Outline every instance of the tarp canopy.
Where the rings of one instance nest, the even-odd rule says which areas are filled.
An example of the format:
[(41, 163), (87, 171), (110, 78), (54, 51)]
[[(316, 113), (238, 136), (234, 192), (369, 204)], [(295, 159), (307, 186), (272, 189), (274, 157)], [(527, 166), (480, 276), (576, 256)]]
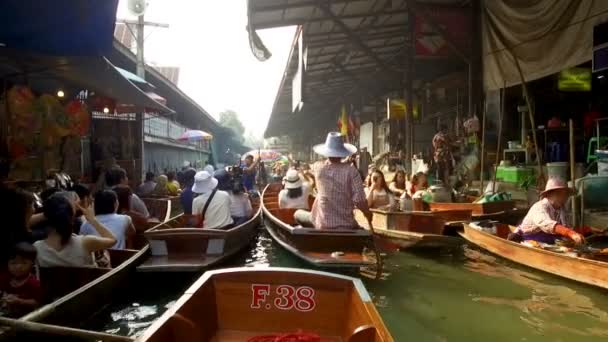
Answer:
[(0, 48), (0, 78), (6, 78), (16, 82), (25, 82), (29, 84), (50, 84), (75, 88), (92, 90), (104, 96), (114, 99), (119, 103), (146, 108), (164, 113), (172, 113), (173, 111), (152, 98), (125, 77), (103, 56), (56, 56), (40, 55)]
[(484, 87), (489, 90), (520, 84), (521, 80), (513, 56), (517, 56), (526, 81), (538, 79), (591, 60), (593, 44), (593, 26), (608, 20), (608, 1), (602, 0), (484, 0), (482, 14), (482, 39), (484, 67)]
[(0, 46), (18, 49), (30, 50), (42, 53), (56, 55), (76, 55), (83, 56), (104, 55), (110, 52), (112, 48), (114, 30), (118, 0), (1, 0), (0, 5)]

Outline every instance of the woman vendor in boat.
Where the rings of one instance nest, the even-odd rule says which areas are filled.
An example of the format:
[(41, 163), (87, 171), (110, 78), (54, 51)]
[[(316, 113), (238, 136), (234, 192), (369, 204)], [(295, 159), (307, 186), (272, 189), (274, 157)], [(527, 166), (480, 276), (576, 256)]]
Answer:
[(313, 149), (318, 154), (329, 158), (314, 165), (314, 170), (317, 187), (317, 194), (311, 212), (304, 210), (297, 210), (293, 218), (304, 227), (314, 227), (318, 229), (352, 229), (358, 227), (353, 215), (353, 211), (355, 207), (362, 211), (370, 223), (373, 216), (368, 206), (362, 182), (358, 170), (350, 164), (342, 163), (342, 159), (356, 153), (356, 147), (350, 144), (345, 144), (342, 135), (337, 132), (329, 132), (325, 144), (316, 145)]
[(401, 170), (397, 170), (394, 176), (392, 181), (389, 186), (390, 191), (395, 195), (395, 196), (400, 197), (405, 193), (407, 192), (407, 179), (405, 171), (400, 169)]
[(293, 169), (288, 171), (283, 180), (284, 182), (284, 189), (279, 192), (278, 197), (279, 208), (283, 209), (286, 208), (300, 209), (309, 210), (308, 197), (309, 199), (309, 189), (307, 185), (305, 185), (297, 170)]
[(369, 208), (386, 209), (390, 210), (394, 208), (396, 202), (392, 193), (387, 185), (385, 180), (384, 175), (380, 170), (375, 170), (372, 174), (365, 189), (367, 201)]
[(94, 265), (92, 253), (110, 248), (117, 242), (113, 234), (102, 224), (96, 218), (92, 208), (79, 208), (83, 213), (88, 223), (90, 223), (100, 236), (82, 236), (73, 234), (73, 226), (76, 209), (75, 204), (62, 194), (56, 193), (44, 202), (44, 215), (47, 219), (49, 231), (46, 239), (34, 243), (37, 253), (37, 261), (40, 267), (74, 267)]
[(556, 178), (552, 178), (547, 182), (545, 190), (540, 195), (541, 199), (532, 206), (520, 225), (514, 235), (510, 236), (510, 240), (533, 240), (539, 242), (550, 244), (554, 244), (556, 239), (565, 237), (574, 241), (575, 243), (580, 244), (584, 242), (583, 236), (566, 226), (566, 218), (565, 205), (573, 191), (560, 179)]

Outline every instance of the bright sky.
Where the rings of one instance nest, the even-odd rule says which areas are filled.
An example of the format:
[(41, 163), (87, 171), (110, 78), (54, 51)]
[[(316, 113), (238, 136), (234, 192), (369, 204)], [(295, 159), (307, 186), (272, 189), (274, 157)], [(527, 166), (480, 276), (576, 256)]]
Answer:
[[(246, 29), (247, 21), (246, 0), (148, 0), (149, 5), (145, 15), (145, 20), (170, 24), (169, 29), (146, 27), (145, 57), (147, 62), (159, 65), (180, 67), (179, 87), (217, 119), (222, 110), (231, 109), (237, 112), (248, 131), (257, 136), (261, 136), (266, 126), (283, 73), (296, 27), (281, 28), (258, 31), (259, 35), (273, 55), (267, 62), (260, 62), (251, 53)], [(120, 0), (117, 17), (131, 19), (127, 9), (127, 0)]]

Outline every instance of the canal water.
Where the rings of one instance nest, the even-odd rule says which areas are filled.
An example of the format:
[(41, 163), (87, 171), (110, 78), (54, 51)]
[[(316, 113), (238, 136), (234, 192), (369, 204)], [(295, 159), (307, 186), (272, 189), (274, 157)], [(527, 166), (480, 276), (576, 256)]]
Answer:
[[(605, 291), (569, 281), (511, 263), (473, 247), (465, 246), (455, 251), (399, 252), (388, 255), (385, 262), (385, 277), (381, 280), (363, 280), (386, 324), (396, 341), (608, 341), (608, 298)], [(186, 284), (159, 295), (132, 299), (127, 303), (115, 303), (102, 319), (103, 323), (98, 329), (119, 334), (134, 336), (142, 332), (176, 300)], [(235, 259), (229, 266), (265, 267), (269, 266), (300, 267), (306, 266), (271, 240), (266, 232), (262, 232), (257, 239), (253, 248)]]

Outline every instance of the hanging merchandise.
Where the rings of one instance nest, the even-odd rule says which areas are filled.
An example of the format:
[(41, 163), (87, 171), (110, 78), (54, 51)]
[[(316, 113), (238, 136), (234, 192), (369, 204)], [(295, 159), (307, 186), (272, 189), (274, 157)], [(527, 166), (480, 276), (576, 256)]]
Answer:
[(70, 130), (72, 135), (80, 136), (81, 137), (87, 135), (90, 125), (90, 117), (86, 105), (81, 102), (77, 100), (72, 100), (66, 105), (65, 110), (69, 118), (70, 124)]
[(57, 98), (48, 94), (44, 94), (39, 97), (35, 104), (35, 111), (42, 117), (43, 121), (42, 129), (41, 133), (42, 143), (48, 147), (58, 144), (61, 138), (68, 136), (70, 134), (68, 117), (63, 107)]

